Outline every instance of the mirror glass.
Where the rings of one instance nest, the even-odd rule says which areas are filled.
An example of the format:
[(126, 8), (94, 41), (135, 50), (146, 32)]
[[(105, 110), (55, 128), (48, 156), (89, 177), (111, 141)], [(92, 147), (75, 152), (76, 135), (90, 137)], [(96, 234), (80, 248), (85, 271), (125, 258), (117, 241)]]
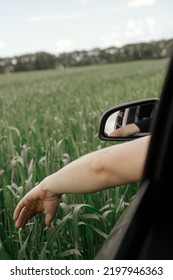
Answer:
[(157, 103), (148, 103), (150, 104), (145, 104), (127, 107), (123, 108), (120, 110), (114, 111), (107, 119), (105, 125), (104, 132), (105, 136), (112, 137), (122, 137), (134, 135), (139, 134), (147, 134), (151, 133), (151, 123), (153, 115), (158, 105)]

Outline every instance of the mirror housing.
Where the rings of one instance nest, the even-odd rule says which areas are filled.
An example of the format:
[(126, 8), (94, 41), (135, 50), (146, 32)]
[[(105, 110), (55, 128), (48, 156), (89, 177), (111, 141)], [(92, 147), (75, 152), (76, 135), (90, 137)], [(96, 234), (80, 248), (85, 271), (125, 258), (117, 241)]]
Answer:
[(100, 121), (99, 132), (99, 138), (102, 140), (112, 141), (118, 140), (122, 141), (131, 140), (144, 136), (151, 134), (153, 118), (157, 110), (159, 103), (159, 98), (147, 98), (149, 99), (144, 99), (122, 104), (111, 108), (106, 111), (102, 116)]

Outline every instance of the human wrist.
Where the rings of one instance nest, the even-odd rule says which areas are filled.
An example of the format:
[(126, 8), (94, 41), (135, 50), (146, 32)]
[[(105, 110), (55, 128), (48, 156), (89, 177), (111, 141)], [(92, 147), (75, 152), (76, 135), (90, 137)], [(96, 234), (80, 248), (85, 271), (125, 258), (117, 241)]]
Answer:
[(59, 192), (58, 191), (58, 190), (53, 183), (52, 180), (51, 176), (46, 176), (48, 177), (45, 177), (41, 183), (40, 182), (42, 190), (45, 191), (52, 193), (50, 194), (55, 194), (60, 196), (63, 194)]

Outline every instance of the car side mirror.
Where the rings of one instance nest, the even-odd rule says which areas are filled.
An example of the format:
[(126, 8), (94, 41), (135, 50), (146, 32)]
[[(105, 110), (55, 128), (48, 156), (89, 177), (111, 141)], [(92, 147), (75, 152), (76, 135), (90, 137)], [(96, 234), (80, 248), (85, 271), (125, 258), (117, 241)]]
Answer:
[(116, 140), (130, 140), (151, 134), (152, 128), (152, 122), (158, 107), (159, 103), (159, 98), (150, 98), (148, 99), (139, 100), (123, 104), (113, 107), (109, 109), (102, 115), (100, 123), (99, 132), (99, 138), (102, 140), (109, 140), (107, 141)]

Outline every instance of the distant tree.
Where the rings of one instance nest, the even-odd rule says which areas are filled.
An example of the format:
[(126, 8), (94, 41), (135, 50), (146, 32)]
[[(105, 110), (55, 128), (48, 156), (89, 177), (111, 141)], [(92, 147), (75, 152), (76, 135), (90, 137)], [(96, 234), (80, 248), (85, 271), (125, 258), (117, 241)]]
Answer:
[(128, 44), (122, 47), (118, 48), (114, 46), (104, 49), (97, 48), (87, 51), (88, 50), (75, 51), (67, 53), (62, 53), (57, 56), (45, 52), (41, 52), (33, 54), (28, 54), (16, 57), (0, 59), (0, 73), (5, 73), (9, 72), (37, 70), (50, 69), (63, 69), (69, 67), (73, 67), (89, 65), (101, 64), (112, 63), (118, 63), (128, 61), (146, 59), (153, 59), (169, 57), (172, 53), (173, 49), (173, 39), (168, 40), (153, 41), (146, 43)]
[(57, 56), (53, 55), (43, 52), (39, 53), (37, 53), (36, 56), (35, 61), (34, 65), (35, 63), (35, 68), (36, 70), (49, 69), (54, 69), (56, 65), (56, 57)]

